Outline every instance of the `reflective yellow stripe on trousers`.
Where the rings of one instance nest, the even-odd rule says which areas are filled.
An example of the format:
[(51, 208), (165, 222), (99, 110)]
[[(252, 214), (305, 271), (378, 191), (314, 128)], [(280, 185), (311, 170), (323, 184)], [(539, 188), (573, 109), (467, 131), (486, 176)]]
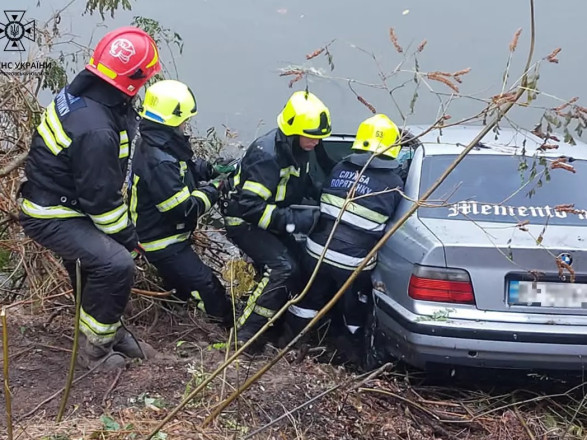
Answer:
[(93, 345), (103, 345), (109, 343), (114, 339), (117, 329), (121, 326), (120, 322), (109, 324), (100, 323), (85, 311), (82, 306), (80, 313), (80, 330)]

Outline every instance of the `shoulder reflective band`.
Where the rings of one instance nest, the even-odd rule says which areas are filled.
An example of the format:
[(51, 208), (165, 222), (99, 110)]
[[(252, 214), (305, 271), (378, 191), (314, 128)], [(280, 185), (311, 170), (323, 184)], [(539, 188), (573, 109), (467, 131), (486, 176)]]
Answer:
[(273, 212), (277, 207), (276, 205), (272, 204), (267, 204), (260, 219), (258, 223), (258, 226), (262, 229), (266, 230), (269, 226), (271, 221), (271, 217)]
[(272, 195), (271, 191), (266, 187), (262, 184), (254, 181), (247, 180), (243, 185), (242, 189), (253, 193), (259, 196), (265, 200), (269, 199)]
[(138, 175), (134, 175), (133, 180), (131, 192), (130, 205), (131, 219), (132, 223), (136, 226), (138, 217), (137, 207), (138, 203), (138, 191), (137, 189), (140, 178)]
[(300, 177), (300, 169), (293, 166), (289, 166), (280, 170), (280, 181), (278, 185), (275, 200), (276, 202), (285, 200), (286, 194), (287, 184), (289, 180), (290, 176)]
[(238, 168), (238, 170), (236, 174), (233, 179), (233, 186), (236, 188), (240, 183), (241, 167), (239, 163)]
[(128, 211), (127, 205), (123, 203), (119, 207), (105, 213), (97, 215), (89, 215), (97, 228), (107, 234), (114, 234), (119, 232), (126, 228), (129, 224)]
[(211, 203), (207, 195), (203, 192), (199, 190), (195, 190), (190, 194), (195, 197), (201, 200), (204, 204), (204, 212), (207, 212), (211, 207)]
[[(364, 258), (351, 256), (335, 251), (328, 249), (325, 255), (325, 262), (333, 266), (349, 270), (353, 270), (363, 262)], [(307, 238), (306, 245), (306, 249), (309, 254), (318, 259), (322, 254), (324, 250), (324, 246), (320, 245), (309, 238)], [(376, 264), (376, 258), (374, 257), (363, 270), (369, 270), (374, 268)]]
[(164, 201), (156, 205), (157, 209), (161, 212), (166, 212), (176, 207), (182, 203), (189, 198), (190, 194), (188, 187), (184, 186), (182, 189)]
[(129, 140), (128, 136), (127, 131), (121, 131), (120, 134), (120, 142), (119, 157), (120, 159), (125, 158), (129, 156)]
[(64, 148), (67, 148), (71, 145), (72, 141), (63, 128), (55, 110), (54, 100), (46, 109), (43, 115), (41, 122), (37, 128), (38, 133), (39, 133), (46, 145), (54, 155), (58, 155)]
[(150, 252), (161, 250), (172, 244), (181, 242), (185, 241), (189, 239), (190, 233), (188, 232), (167, 237), (157, 240), (145, 243), (141, 241), (141, 244), (145, 250), (145, 251)]
[(46, 207), (38, 205), (26, 199), (23, 199), (21, 206), (23, 213), (31, 217), (44, 219), (57, 218), (65, 218), (86, 217), (83, 213), (61, 205)]
[(187, 165), (185, 161), (181, 161), (179, 162), (180, 168), (180, 175), (182, 178), (184, 177), (187, 170)]

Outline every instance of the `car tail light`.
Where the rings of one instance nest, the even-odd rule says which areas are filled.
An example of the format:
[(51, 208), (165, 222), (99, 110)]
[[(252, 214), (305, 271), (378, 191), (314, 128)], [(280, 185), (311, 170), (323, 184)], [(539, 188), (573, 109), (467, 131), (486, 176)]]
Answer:
[(411, 276), (408, 289), (408, 293), (411, 298), (418, 300), (467, 304), (475, 304), (473, 289), (469, 275), (465, 270), (448, 268), (429, 267), (416, 265)]

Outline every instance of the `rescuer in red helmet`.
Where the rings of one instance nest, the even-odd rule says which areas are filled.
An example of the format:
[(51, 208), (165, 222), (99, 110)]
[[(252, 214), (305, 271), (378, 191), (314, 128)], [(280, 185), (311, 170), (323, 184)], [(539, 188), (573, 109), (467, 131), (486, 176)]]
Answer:
[(120, 321), (129, 297), (135, 268), (133, 258), (140, 249), (136, 233), (128, 215), (121, 191), (126, 173), (130, 143), (135, 133), (138, 118), (131, 102), (141, 87), (160, 70), (158, 50), (152, 38), (142, 30), (132, 27), (123, 27), (110, 32), (99, 41), (85, 70), (79, 73), (72, 82), (61, 90), (47, 108), (33, 138), (25, 169), (27, 180), (21, 189), (20, 220), (26, 234), (61, 257), (73, 282), (75, 277), (75, 261), (80, 259), (83, 285), (80, 322), (81, 338), (79, 363), (90, 368), (101, 362), (106, 369), (125, 365), (125, 358), (145, 358), (144, 349)]

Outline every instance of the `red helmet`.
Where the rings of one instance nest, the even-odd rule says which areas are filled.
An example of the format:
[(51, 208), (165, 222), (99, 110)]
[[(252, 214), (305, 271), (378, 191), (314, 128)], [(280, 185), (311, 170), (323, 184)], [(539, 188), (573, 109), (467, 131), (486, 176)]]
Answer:
[(98, 43), (86, 68), (113, 86), (130, 96), (134, 96), (145, 83), (161, 69), (157, 48), (152, 38), (141, 29), (133, 27), (123, 27), (107, 33)]

